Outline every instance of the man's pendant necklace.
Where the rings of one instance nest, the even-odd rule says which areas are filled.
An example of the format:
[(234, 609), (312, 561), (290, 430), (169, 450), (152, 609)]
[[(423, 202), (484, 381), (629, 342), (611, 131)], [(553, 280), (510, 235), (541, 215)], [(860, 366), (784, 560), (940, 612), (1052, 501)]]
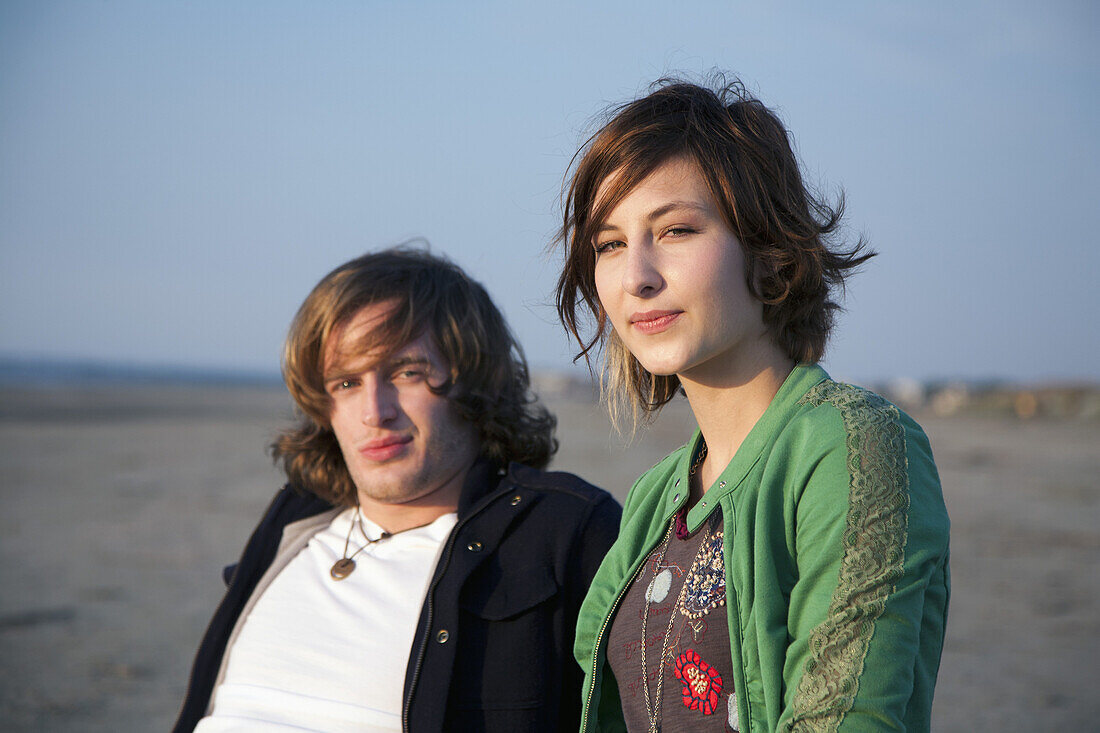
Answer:
[[(330, 569), (330, 576), (336, 581), (342, 580), (350, 575), (357, 568), (354, 558), (365, 549), (371, 545), (392, 536), (389, 532), (383, 532), (377, 539), (371, 539), (367, 537), (361, 522), (359, 509), (357, 507), (355, 518), (350, 527), (346, 540), (342, 558), (336, 561)], [(350, 538), (355, 527), (359, 527), (360, 532), (367, 541), (349, 556), (348, 551), (350, 544)]]

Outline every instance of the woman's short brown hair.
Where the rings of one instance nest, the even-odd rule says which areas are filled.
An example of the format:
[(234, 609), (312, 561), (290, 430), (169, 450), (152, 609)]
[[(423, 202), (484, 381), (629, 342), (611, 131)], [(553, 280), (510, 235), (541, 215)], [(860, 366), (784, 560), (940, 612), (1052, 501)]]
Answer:
[[(611, 110), (609, 121), (587, 141), (574, 158), (563, 194), (563, 224), (556, 240), (564, 246), (565, 263), (557, 288), (557, 311), (563, 323), (580, 345), (578, 360), (602, 344), (612, 404), (623, 398), (647, 413), (655, 413), (676, 394), (680, 382), (675, 375), (654, 375), (645, 370), (614, 334), (598, 298), (594, 280), (594, 235), (611, 212), (636, 186), (663, 164), (678, 157), (695, 162), (726, 222), (743, 247), (749, 292), (763, 303), (763, 321), (775, 343), (795, 362), (816, 362), (822, 358), (838, 305), (830, 296), (852, 270), (873, 256), (861, 239), (849, 250), (832, 243), (843, 213), (843, 194), (834, 207), (812, 193), (804, 183), (786, 129), (774, 113), (746, 92), (740, 82), (714, 84), (714, 89), (671, 78), (655, 82), (649, 95)], [(581, 334), (588, 316), (594, 319), (594, 333), (587, 339)], [(596, 199), (602, 184), (606, 190)]]
[(400, 247), (363, 255), (331, 271), (309, 294), (292, 322), (284, 350), (282, 375), (301, 414), (297, 425), (281, 434), (271, 448), (276, 461), (281, 461), (291, 483), (338, 505), (354, 505), (356, 490), (330, 423), (331, 400), (324, 387), (324, 357), (333, 334), (363, 308), (381, 303), (394, 304), (382, 321), (366, 335), (362, 350), (382, 360), (426, 332), (449, 367), (449, 380), (432, 390), (447, 397), (460, 416), (478, 427), (482, 455), (500, 467), (512, 461), (543, 468), (556, 450), (555, 419), (529, 392), (529, 372), (522, 351), (485, 289), (447, 259), (417, 248)]

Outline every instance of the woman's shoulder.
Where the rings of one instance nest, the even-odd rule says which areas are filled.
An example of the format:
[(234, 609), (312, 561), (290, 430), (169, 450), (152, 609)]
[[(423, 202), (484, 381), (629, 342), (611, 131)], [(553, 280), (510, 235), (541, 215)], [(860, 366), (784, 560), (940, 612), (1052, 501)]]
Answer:
[(870, 443), (882, 450), (902, 450), (907, 442), (915, 440), (928, 443), (924, 431), (911, 417), (888, 400), (872, 391), (855, 385), (838, 382), (827, 377), (809, 389), (798, 401), (798, 408), (782, 432), (787, 438), (800, 438), (818, 443), (848, 446)]
[(820, 413), (815, 413), (813, 409), (825, 406), (837, 411), (846, 421), (856, 423), (871, 423), (886, 419), (895, 419), (900, 412), (898, 408), (883, 397), (872, 391), (859, 386), (836, 381), (830, 378), (825, 378), (806, 391), (798, 401), (805, 410), (802, 415), (811, 417), (816, 414), (820, 417)]
[(868, 389), (836, 381), (826, 375), (798, 397), (782, 427), (777, 430), (766, 459), (771, 468), (795, 482), (800, 474), (820, 473), (822, 466), (847, 467), (848, 472), (862, 473), (861, 467), (880, 472), (888, 466), (938, 482), (929, 442), (925, 433), (911, 417), (888, 400)]
[(784, 456), (789, 472), (821, 475), (832, 469), (851, 486), (870, 487), (885, 485), (906, 486), (915, 498), (927, 493), (934, 504), (942, 504), (942, 494), (929, 440), (922, 428), (909, 415), (885, 398), (868, 389), (826, 378), (808, 390), (800, 399), (797, 409), (777, 440), (775, 453)]

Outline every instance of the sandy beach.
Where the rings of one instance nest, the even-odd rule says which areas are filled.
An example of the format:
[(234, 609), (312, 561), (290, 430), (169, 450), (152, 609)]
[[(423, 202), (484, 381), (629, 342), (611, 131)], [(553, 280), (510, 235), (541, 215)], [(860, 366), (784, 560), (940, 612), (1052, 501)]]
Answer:
[[(5, 475), (0, 538), (0, 728), (6, 731), (163, 731), (172, 723), (183, 695), (193, 652), (223, 589), (220, 572), (237, 554), (281, 479), (264, 450), (290, 412), (282, 388), (143, 385), (137, 387), (3, 389), (0, 393), (0, 464)], [(917, 415), (931, 437), (952, 521), (953, 593), (946, 645), (936, 696), (932, 728), (937, 731), (1096, 730), (1100, 701), (1093, 688), (1100, 650), (1100, 486), (1100, 421)], [(548, 399), (559, 418), (560, 451), (554, 466), (578, 473), (622, 498), (638, 474), (687, 438), (694, 424), (684, 404), (676, 405), (629, 444), (613, 434), (601, 408), (584, 399)]]

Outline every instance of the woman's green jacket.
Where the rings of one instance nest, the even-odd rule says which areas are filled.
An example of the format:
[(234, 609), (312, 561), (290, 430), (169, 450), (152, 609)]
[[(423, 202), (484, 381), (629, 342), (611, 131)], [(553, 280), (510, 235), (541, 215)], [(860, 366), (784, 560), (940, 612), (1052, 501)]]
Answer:
[[(877, 394), (833, 381), (818, 365), (797, 365), (725, 470), (685, 518), (693, 532), (713, 510), (723, 517), (726, 601), (737, 712), (741, 731), (927, 731), (942, 647), (949, 594), (948, 544), (949, 522), (928, 439), (914, 421)], [(663, 537), (674, 514), (688, 501), (688, 467), (701, 438), (699, 434), (642, 476), (627, 495), (619, 537), (598, 570), (579, 615), (575, 654), (584, 671), (582, 731), (624, 731), (616, 683), (606, 660), (607, 634), (616, 606), (644, 560)]]

